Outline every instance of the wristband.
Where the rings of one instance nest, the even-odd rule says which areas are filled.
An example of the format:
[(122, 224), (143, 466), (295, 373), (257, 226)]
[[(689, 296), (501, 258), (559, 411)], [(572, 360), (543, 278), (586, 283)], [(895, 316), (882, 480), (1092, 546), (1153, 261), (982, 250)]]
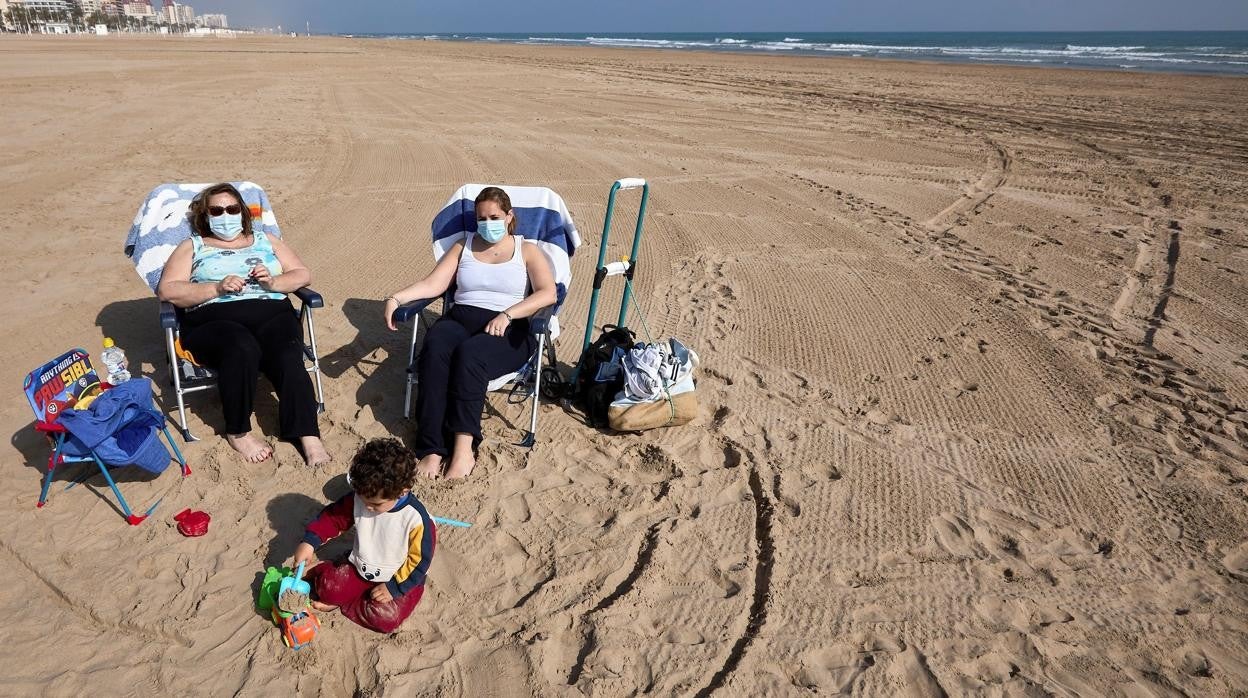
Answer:
[(505, 310), (500, 312), (508, 319), (509, 323), (514, 322), (514, 318)]

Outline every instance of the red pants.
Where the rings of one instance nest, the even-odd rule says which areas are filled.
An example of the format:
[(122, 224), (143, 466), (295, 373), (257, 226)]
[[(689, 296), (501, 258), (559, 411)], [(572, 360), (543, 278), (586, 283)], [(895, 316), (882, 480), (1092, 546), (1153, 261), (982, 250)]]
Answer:
[(326, 604), (338, 606), (343, 615), (352, 621), (375, 632), (386, 633), (394, 632), (417, 606), (423, 594), (423, 585), (415, 588), (403, 595), (383, 604), (371, 599), (371, 590), (379, 584), (365, 580), (350, 562), (337, 563), (326, 561), (320, 563), (308, 573), (313, 589), (313, 599)]

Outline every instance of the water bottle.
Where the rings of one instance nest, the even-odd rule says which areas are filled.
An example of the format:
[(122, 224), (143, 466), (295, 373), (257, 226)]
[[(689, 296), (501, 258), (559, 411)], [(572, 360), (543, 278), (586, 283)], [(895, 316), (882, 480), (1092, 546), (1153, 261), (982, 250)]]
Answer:
[(103, 350), (101, 357), (103, 363), (108, 372), (106, 381), (112, 385), (118, 385), (130, 379), (131, 375), (128, 369), (128, 362), (123, 350), (116, 346), (112, 338), (106, 337), (103, 341)]

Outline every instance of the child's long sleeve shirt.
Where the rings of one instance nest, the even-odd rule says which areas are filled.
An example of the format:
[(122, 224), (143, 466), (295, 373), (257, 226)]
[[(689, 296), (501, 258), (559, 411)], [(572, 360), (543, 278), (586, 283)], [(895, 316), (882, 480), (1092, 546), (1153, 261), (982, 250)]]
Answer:
[(381, 513), (368, 512), (362, 500), (352, 492), (326, 507), (307, 527), (303, 540), (315, 548), (355, 526), (356, 540), (349, 559), (361, 576), (368, 581), (385, 583), (392, 596), (398, 597), (423, 584), (433, 555), (436, 539), (436, 527), (422, 503), (410, 492), (399, 499), (391, 510)]

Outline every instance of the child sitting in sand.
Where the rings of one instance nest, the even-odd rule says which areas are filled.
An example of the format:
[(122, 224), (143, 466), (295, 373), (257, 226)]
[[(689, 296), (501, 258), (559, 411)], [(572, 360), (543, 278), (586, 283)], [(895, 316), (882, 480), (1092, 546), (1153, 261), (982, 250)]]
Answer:
[(294, 553), (294, 564), (310, 561), (317, 547), (355, 526), (356, 539), (349, 557), (337, 562), (323, 561), (307, 574), (312, 586), (313, 609), (327, 612), (337, 609), (354, 622), (375, 632), (390, 633), (397, 629), (419, 603), (435, 546), (436, 528), (422, 503), (411, 492), (418, 458), (393, 438), (369, 440), (350, 463), (349, 478), (354, 490), (325, 508), (307, 527), (304, 539)]

